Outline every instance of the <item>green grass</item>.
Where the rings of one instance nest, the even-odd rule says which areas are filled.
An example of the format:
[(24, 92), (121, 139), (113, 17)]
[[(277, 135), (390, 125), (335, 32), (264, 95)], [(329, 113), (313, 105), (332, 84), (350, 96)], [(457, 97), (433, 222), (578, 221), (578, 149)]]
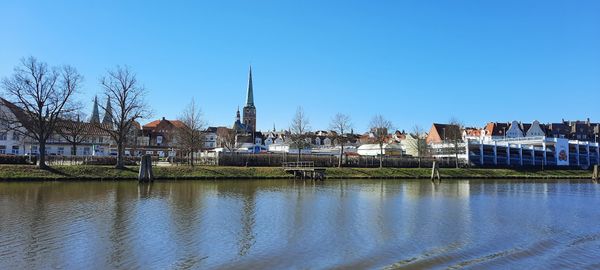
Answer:
[[(129, 167), (125, 170), (118, 170), (110, 166), (81, 165), (71, 166), (53, 166), (51, 170), (42, 170), (30, 165), (0, 165), (0, 180), (61, 180), (78, 179), (83, 180), (87, 179), (100, 180), (137, 179), (137, 167)], [(154, 174), (157, 179), (228, 179), (235, 178), (239, 179), (256, 178), (290, 178), (280, 167), (240, 167), (206, 166), (191, 167), (187, 166), (174, 166), (170, 167), (154, 167)], [(591, 178), (591, 172), (584, 170), (543, 170), (485, 169), (467, 169), (441, 168), (440, 173), (442, 178), (543, 178), (560, 178), (564, 179), (585, 178)], [(430, 178), (431, 169), (421, 168), (327, 168), (325, 177), (338, 179), (347, 178)]]

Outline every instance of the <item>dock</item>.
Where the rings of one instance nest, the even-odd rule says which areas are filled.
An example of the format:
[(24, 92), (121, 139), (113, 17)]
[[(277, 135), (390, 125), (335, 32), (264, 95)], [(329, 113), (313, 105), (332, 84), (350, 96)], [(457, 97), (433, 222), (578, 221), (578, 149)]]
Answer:
[(297, 178), (305, 179), (324, 180), (325, 178), (325, 167), (315, 167), (314, 162), (310, 161), (301, 161), (299, 162), (283, 162), (283, 168), (285, 172), (292, 174)]

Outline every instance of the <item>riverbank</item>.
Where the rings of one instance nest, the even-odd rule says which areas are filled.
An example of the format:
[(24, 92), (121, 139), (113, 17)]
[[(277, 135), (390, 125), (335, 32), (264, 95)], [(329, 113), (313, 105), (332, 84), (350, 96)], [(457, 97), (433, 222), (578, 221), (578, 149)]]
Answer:
[[(137, 180), (138, 167), (128, 167), (124, 170), (118, 170), (110, 166), (79, 165), (69, 166), (53, 166), (51, 170), (42, 170), (30, 165), (0, 165), (0, 181), (56, 181), (79, 180)], [(187, 180), (196, 179), (200, 180), (235, 179), (276, 179), (291, 178), (291, 175), (287, 174), (279, 167), (243, 167), (201, 166), (194, 167), (184, 166), (170, 166), (168, 167), (154, 167), (155, 178), (169, 180)], [(592, 172), (585, 170), (522, 170), (508, 169), (442, 168), (439, 173), (443, 179), (590, 179)], [(424, 168), (327, 168), (326, 173), (326, 179), (429, 179), (432, 170)]]

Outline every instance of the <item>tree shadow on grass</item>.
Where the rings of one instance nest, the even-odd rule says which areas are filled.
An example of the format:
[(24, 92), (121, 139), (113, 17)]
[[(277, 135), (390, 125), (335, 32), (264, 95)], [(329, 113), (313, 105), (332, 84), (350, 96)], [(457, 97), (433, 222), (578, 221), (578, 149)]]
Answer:
[(346, 166), (346, 168), (351, 170), (352, 172), (365, 175), (370, 176), (372, 175), (362, 170), (360, 170), (356, 168), (347, 168)]
[(45, 171), (62, 176), (66, 176), (68, 177), (73, 176), (66, 173), (55, 168), (53, 168), (49, 166), (48, 166), (44, 168), (39, 168), (44, 171)]
[(214, 169), (202, 168), (199, 169), (203, 170), (213, 173), (217, 175), (223, 175), (225, 174)]

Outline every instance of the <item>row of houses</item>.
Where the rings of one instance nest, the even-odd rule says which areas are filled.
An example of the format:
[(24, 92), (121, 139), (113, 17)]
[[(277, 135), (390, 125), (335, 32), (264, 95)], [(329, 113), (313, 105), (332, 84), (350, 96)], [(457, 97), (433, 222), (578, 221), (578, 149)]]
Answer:
[(600, 136), (600, 123), (592, 123), (588, 118), (584, 121), (567, 121), (563, 120), (559, 123), (542, 124), (537, 120), (530, 123), (524, 123), (516, 121), (509, 123), (492, 122), (488, 123), (482, 128), (463, 128), (457, 125), (441, 124), (433, 124), (426, 140), (431, 150), (431, 155), (438, 158), (451, 157), (457, 157), (469, 165), (484, 166), (568, 166), (587, 167), (600, 164), (600, 154), (598, 140)]
[[(583, 121), (562, 121), (558, 123), (542, 124), (538, 121), (527, 123), (513, 121), (509, 123), (491, 122), (480, 128), (465, 128), (457, 125), (434, 123), (427, 134), (413, 134), (402, 131), (388, 132), (381, 149), (379, 144), (375, 142), (375, 132), (339, 134), (333, 131), (321, 130), (304, 134), (304, 146), (301, 150), (293, 146), (290, 132), (285, 130), (263, 132), (248, 128), (241, 120), (238, 110), (234, 124), (230, 127), (209, 127), (203, 131), (203, 140), (200, 151), (206, 154), (232, 151), (256, 153), (305, 153), (327, 155), (339, 155), (343, 141), (345, 155), (357, 155), (376, 156), (382, 154), (389, 156), (412, 156), (457, 157), (469, 163), (477, 165), (520, 164), (535, 164), (554, 165), (565, 164), (581, 166), (598, 162), (598, 138), (600, 134), (600, 123), (592, 123), (589, 119)], [(92, 115), (89, 120), (65, 120), (55, 133), (49, 138), (46, 151), (48, 155), (71, 156), (101, 156), (116, 155), (116, 146), (106, 129), (111, 124), (106, 112), (101, 122), (97, 101), (95, 100)], [(129, 156), (148, 154), (161, 157), (176, 156), (180, 149), (177, 139), (177, 130), (185, 126), (183, 122), (176, 120), (170, 120), (163, 117), (145, 124), (135, 123), (127, 141), (125, 154)], [(40, 152), (35, 141), (23, 135), (26, 131), (22, 130), (18, 131), (0, 128), (0, 154), (19, 155), (36, 155)], [(19, 121), (19, 110), (8, 101), (1, 99), (2, 111), (12, 113), (15, 119)], [(65, 129), (77, 127), (82, 130), (81, 137), (76, 143)], [(428, 151), (424, 152), (418, 149), (420, 144), (425, 144)], [(558, 148), (566, 148), (565, 153), (560, 154)]]

